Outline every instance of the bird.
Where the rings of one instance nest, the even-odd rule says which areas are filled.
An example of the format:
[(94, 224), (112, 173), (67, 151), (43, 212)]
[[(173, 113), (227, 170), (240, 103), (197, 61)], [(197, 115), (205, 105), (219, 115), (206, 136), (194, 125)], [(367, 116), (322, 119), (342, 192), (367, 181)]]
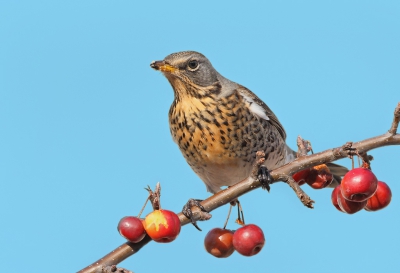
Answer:
[[(286, 133), (284, 127), (270, 108), (255, 94), (247, 88), (222, 76), (204, 55), (195, 51), (183, 51), (168, 55), (163, 60), (151, 62), (150, 67), (161, 72), (169, 82), (174, 92), (174, 98), (169, 110), (169, 126), (172, 137), (189, 165), (205, 184), (208, 192), (215, 193), (219, 192), (223, 186), (231, 186), (244, 180), (251, 179), (251, 172), (256, 159), (256, 151), (263, 151), (265, 155), (265, 161), (263, 165), (267, 171), (277, 168), (295, 160), (296, 154), (286, 143)], [(333, 172), (339, 179), (348, 169), (335, 164), (337, 170)]]

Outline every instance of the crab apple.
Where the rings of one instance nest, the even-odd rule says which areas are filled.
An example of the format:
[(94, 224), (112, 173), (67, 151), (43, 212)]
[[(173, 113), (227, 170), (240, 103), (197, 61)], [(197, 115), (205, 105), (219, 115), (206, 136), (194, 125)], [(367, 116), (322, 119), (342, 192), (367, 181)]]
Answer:
[(117, 228), (119, 232), (123, 237), (132, 242), (135, 243), (139, 242), (145, 237), (146, 233), (142, 223), (142, 220), (136, 217), (132, 216), (126, 216), (121, 219), (118, 224)]
[(341, 191), (344, 198), (350, 201), (357, 202), (361, 202), (366, 200), (372, 196), (376, 192), (378, 182), (376, 177), (371, 170), (364, 168), (355, 168), (346, 173), (341, 182)]
[(367, 200), (362, 201), (360, 202), (356, 202), (350, 201), (344, 198), (341, 191), (338, 191), (337, 194), (337, 201), (339, 206), (342, 211), (348, 214), (353, 214), (363, 209), (367, 203)]
[(306, 183), (306, 178), (309, 174), (310, 173), (310, 169), (308, 168), (303, 170), (302, 170), (293, 174), (292, 177), (300, 186)]
[(325, 164), (321, 164), (310, 168), (310, 171), (306, 179), (307, 184), (311, 186), (312, 188), (317, 189), (321, 189), (326, 187), (330, 185), (333, 180), (333, 176), (330, 171), (327, 165)]
[(377, 189), (374, 195), (368, 199), (367, 203), (365, 207), (365, 210), (370, 211), (376, 211), (384, 208), (390, 204), (392, 195), (390, 188), (385, 182), (379, 181), (378, 182)]
[(208, 232), (205, 238), (204, 243), (205, 248), (207, 252), (214, 256), (218, 258), (225, 258), (230, 256), (234, 251), (233, 242), (233, 231), (225, 229), (218, 228), (214, 228)]
[(253, 224), (249, 224), (242, 227), (236, 230), (233, 236), (233, 245), (236, 251), (241, 254), (245, 256), (252, 256), (260, 252), (263, 247), (265, 243), (265, 238), (263, 232), (259, 226)]
[(143, 221), (143, 225), (148, 235), (155, 241), (161, 243), (167, 243), (172, 241), (176, 239), (180, 232), (181, 226), (179, 218), (174, 212), (167, 210), (155, 210), (146, 216), (145, 220)]
[(336, 209), (342, 212), (343, 212), (338, 203), (338, 194), (340, 194), (340, 185), (336, 186), (332, 192), (331, 196), (331, 200)]

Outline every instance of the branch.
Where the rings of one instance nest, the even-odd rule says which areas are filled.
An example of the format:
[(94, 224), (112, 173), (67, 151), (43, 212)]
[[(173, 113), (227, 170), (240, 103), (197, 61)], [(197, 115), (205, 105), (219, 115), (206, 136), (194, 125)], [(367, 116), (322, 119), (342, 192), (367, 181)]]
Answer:
[(302, 189), (296, 181), (290, 175), (286, 175), (281, 178), (281, 181), (288, 183), (288, 184), (295, 192), (297, 196), (304, 205), (309, 208), (313, 208), (313, 203), (315, 203)]
[[(390, 130), (385, 134), (368, 139), (353, 143), (349, 142), (340, 147), (331, 149), (315, 154), (300, 157), (290, 163), (276, 169), (270, 172), (274, 182), (283, 181), (289, 184), (294, 190), (299, 198), (306, 206), (311, 207), (313, 202), (293, 180), (291, 175), (303, 169), (317, 165), (324, 164), (354, 155), (355, 150), (361, 155), (365, 154), (369, 151), (376, 148), (392, 145), (400, 145), (400, 134), (396, 134), (400, 117), (400, 102), (396, 108), (394, 114), (394, 118)], [(247, 179), (215, 194), (202, 202), (201, 203), (208, 212), (210, 212), (226, 204), (255, 189), (262, 187), (257, 179)], [(128, 257), (136, 253), (151, 240), (147, 235), (140, 243), (134, 243), (126, 242), (113, 251), (91, 265), (78, 272), (79, 273), (101, 273), (102, 267), (114, 265), (119, 263)], [(199, 208), (192, 206), (193, 215), (196, 220), (200, 220), (203, 216)], [(181, 213), (178, 214), (182, 226), (191, 222)], [(253, 173), (255, 168), (257, 168), (261, 161), (257, 160)]]
[(147, 234), (143, 240), (138, 243), (127, 242), (121, 245), (117, 248), (105, 256), (94, 263), (83, 269), (78, 273), (103, 273), (103, 268), (109, 266), (118, 264), (124, 260), (128, 257), (134, 254), (140, 250), (144, 246), (152, 240)]

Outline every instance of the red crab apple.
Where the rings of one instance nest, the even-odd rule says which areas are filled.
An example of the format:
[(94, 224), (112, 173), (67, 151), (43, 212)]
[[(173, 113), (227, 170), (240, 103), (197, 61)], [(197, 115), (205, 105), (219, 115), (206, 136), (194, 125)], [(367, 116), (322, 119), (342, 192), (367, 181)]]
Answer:
[(306, 180), (306, 178), (309, 174), (310, 173), (310, 169), (308, 168), (306, 169), (305, 169), (293, 174), (292, 176), (295, 181), (301, 186), (301, 185), (305, 184)]
[(371, 170), (364, 168), (355, 168), (346, 173), (342, 180), (341, 185), (341, 192), (344, 198), (350, 201), (357, 202), (361, 202), (366, 200), (372, 196), (376, 192), (378, 182), (376, 177)]
[(385, 182), (379, 181), (378, 182), (377, 189), (374, 195), (368, 199), (367, 204), (365, 207), (365, 210), (370, 211), (376, 211), (384, 208), (389, 205), (392, 195), (391, 191), (389, 187)]
[(167, 243), (172, 241), (176, 239), (180, 232), (181, 226), (179, 218), (174, 212), (167, 210), (155, 210), (146, 216), (145, 220), (143, 221), (143, 225), (147, 233), (154, 241), (162, 243)]
[(363, 209), (367, 203), (367, 200), (366, 200), (359, 202), (355, 202), (347, 200), (344, 198), (341, 191), (338, 191), (337, 194), (337, 201), (339, 206), (342, 211), (349, 214), (353, 214)]
[(123, 237), (132, 242), (135, 243), (139, 242), (145, 237), (146, 233), (142, 223), (142, 220), (136, 217), (132, 216), (126, 216), (121, 219), (118, 224), (117, 228), (119, 232)]
[(330, 171), (326, 164), (321, 164), (310, 168), (310, 171), (306, 179), (307, 184), (311, 186), (312, 188), (317, 189), (321, 189), (326, 187), (330, 185), (333, 180), (333, 176)]
[(260, 252), (263, 247), (265, 243), (265, 238), (263, 232), (259, 226), (253, 224), (249, 224), (242, 227), (236, 230), (233, 236), (233, 245), (237, 252), (245, 256), (252, 256)]
[(218, 258), (225, 258), (230, 256), (234, 251), (233, 242), (233, 231), (225, 229), (218, 228), (214, 228), (208, 232), (205, 238), (204, 243), (205, 248), (207, 252), (214, 256)]
[(343, 212), (338, 203), (338, 194), (340, 194), (340, 191), (341, 189), (339, 184), (338, 186), (336, 186), (332, 192), (331, 196), (331, 200), (336, 209), (342, 212)]

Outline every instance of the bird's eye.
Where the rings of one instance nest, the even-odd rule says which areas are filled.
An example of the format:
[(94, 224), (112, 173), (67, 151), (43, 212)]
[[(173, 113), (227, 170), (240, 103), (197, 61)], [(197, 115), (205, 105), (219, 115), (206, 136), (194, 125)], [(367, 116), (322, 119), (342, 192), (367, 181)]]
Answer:
[(192, 60), (188, 62), (188, 66), (190, 70), (194, 70), (198, 68), (199, 64), (197, 60)]

